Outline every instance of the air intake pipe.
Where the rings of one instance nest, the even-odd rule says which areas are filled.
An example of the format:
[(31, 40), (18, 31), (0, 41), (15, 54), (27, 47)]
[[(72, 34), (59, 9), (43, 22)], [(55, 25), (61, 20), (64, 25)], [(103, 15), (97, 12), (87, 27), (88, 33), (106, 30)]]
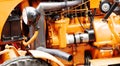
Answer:
[(68, 6), (68, 7), (77, 5), (81, 3), (81, 0), (77, 0), (73, 1), (67, 1), (67, 3), (65, 2), (39, 2), (41, 3), (38, 5), (37, 9), (39, 12), (42, 7), (43, 9), (44, 10), (55, 10), (63, 8), (67, 6)]
[(73, 57), (71, 57), (73, 56), (65, 52), (55, 49), (49, 49), (42, 47), (38, 47), (37, 50), (38, 50), (49, 53), (53, 55), (57, 56), (68, 61), (71, 61)]

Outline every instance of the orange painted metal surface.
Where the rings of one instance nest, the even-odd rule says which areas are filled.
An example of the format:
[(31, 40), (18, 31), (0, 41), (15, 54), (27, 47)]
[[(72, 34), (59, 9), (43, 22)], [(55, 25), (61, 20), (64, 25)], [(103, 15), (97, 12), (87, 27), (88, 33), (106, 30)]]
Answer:
[[(73, 54), (74, 57), (73, 62), (66, 62), (63, 60), (61, 61), (67, 65), (74, 64), (74, 66), (81, 64), (85, 63), (84, 62), (84, 51), (86, 50), (90, 50), (92, 54), (92, 58), (94, 59), (107, 58), (112, 58), (114, 54), (115, 50), (110, 49), (106, 50), (102, 49), (104, 50), (101, 49), (105, 47), (108, 48), (115, 48), (115, 46), (117, 46), (119, 42), (120, 41), (117, 41), (114, 34), (112, 33), (117, 32), (118, 35), (120, 30), (119, 29), (120, 27), (119, 22), (119, 18), (116, 14), (116, 16), (113, 17), (115, 18), (112, 17), (116, 22), (113, 22), (111, 18), (111, 16), (110, 17), (108, 21), (109, 22), (106, 22), (102, 21), (103, 16), (101, 16), (95, 17), (93, 25), (95, 33), (95, 37), (96, 41), (94, 41), (93, 45), (99, 48), (102, 48), (100, 49), (96, 49), (90, 46), (89, 45), (86, 49), (84, 46), (85, 46), (84, 44), (76, 47), (73, 44), (72, 48), (74, 48), (74, 50), (72, 49), (66, 49), (69, 47), (66, 43), (66, 46), (64, 47), (65, 48), (61, 47), (60, 46), (60, 43), (57, 43), (61, 40), (57, 39), (58, 35), (58, 32), (56, 32), (60, 30), (55, 28), (57, 27), (53, 27), (53, 25), (55, 26), (56, 24), (55, 23), (51, 21), (51, 23), (49, 20), (49, 27), (52, 27), (48, 29), (52, 32), (50, 33), (49, 34), (49, 38), (50, 36), (52, 40), (51, 43), (48, 42), (49, 45), (47, 45), (48, 47), (53, 48), (54, 48), (54, 45), (55, 46), (59, 46), (60, 49), (61, 48), (63, 48), (62, 50), (63, 51)], [(67, 29), (65, 34), (71, 34), (80, 33), (84, 33), (84, 30), (80, 24), (80, 22), (79, 22), (77, 17), (70, 19), (69, 23), (67, 20), (66, 23), (68, 23), (67, 28), (64, 29)], [(82, 24), (83, 24), (84, 28), (89, 28), (90, 24), (89, 22), (85, 23), (87, 22), (84, 23), (84, 21), (81, 20)], [(112, 25), (112, 28), (111, 26), (110, 28), (111, 24), (110, 22), (112, 21), (114, 24), (114, 30)], [(81, 17), (81, 19), (84, 18), (83, 20), (85, 19), (85, 17)], [(75, 49), (75, 48), (79, 48), (80, 49)], [(83, 55), (79, 55), (79, 53), (81, 54)], [(116, 30), (113, 32), (111, 31)], [(83, 61), (78, 60), (80, 59)], [(60, 35), (63, 36), (63, 35), (64, 34)], [(61, 39), (64, 40), (64, 39), (65, 38)], [(82, 58), (79, 57), (82, 56)], [(59, 48), (57, 47), (56, 47), (55, 48)], [(50, 45), (52, 46), (49, 46)]]
[(100, 0), (90, 0), (90, 8), (99, 8)]
[[(66, 66), (73, 65), (71, 66), (75, 66), (80, 65), (85, 63), (85, 51), (87, 50), (91, 51), (92, 59), (94, 60), (90, 60), (94, 65), (97, 66), (97, 65), (99, 62), (102, 63), (103, 63), (106, 58), (112, 58), (110, 59), (106, 59), (109, 61), (113, 59), (118, 61), (115, 62), (115, 63), (119, 61), (119, 57), (117, 58), (113, 58), (114, 56), (118, 56), (118, 52), (120, 47), (120, 36), (119, 38), (120, 32), (120, 16), (115, 14), (112, 14), (108, 20), (105, 20), (108, 22), (106, 22), (102, 20), (104, 16), (103, 14), (98, 15), (98, 14), (93, 17), (95, 17), (92, 26), (93, 24), (93, 28), (95, 37), (95, 41), (91, 43), (89, 42), (78, 43), (68, 44), (67, 43), (66, 35), (84, 34), (86, 29), (87, 30), (90, 29), (90, 23), (87, 12), (88, 12), (88, 7), (85, 7), (83, 11), (85, 12), (85, 15), (83, 16), (78, 17), (76, 16), (71, 18), (65, 17), (60, 17), (60, 18), (55, 20), (51, 19), (49, 19), (45, 14), (46, 19), (45, 20), (47, 30), (45, 30), (46, 32), (46, 42), (47, 47), (53, 49), (55, 48), (65, 52), (69, 53), (73, 55), (73, 60), (69, 62), (57, 57), (57, 59), (55, 57), (45, 53), (39, 51), (31, 50), (30, 51), (33, 56), (37, 58), (47, 58), (56, 62), (56, 63), (55, 63), (52, 63), (52, 66), (56, 66), (58, 64), (55, 64), (58, 63), (59, 65), (63, 66), (63, 64)], [(4, 0), (0, 0), (0, 38), (1, 40), (1, 36), (2, 30), (7, 19), (13, 9), (19, 4), (20, 4), (19, 6), (21, 10), (22, 11), (24, 7), (29, 6), (29, 4), (28, 0)], [(5, 61), (14, 57), (23, 56), (27, 53), (23, 51), (22, 52), (17, 49), (15, 49), (15, 47), (10, 48), (12, 49), (5, 50), (1, 50), (0, 53), (0, 63), (2, 63)], [(18, 43), (21, 45), (23, 45), (27, 46), (33, 42), (35, 42), (34, 41), (38, 35), (38, 31), (36, 31), (33, 37), (26, 43), (25, 43), (21, 41)], [(99, 8), (100, 0), (90, 0), (90, 8)], [(39, 1), (35, 2), (34, 2), (31, 4), (35, 7), (37, 7)], [(75, 13), (78, 11), (79, 13), (79, 10), (74, 10), (75, 11), (69, 10), (73, 13), (72, 14), (75, 12)], [(6, 53), (13, 54), (8, 56), (8, 54)], [(100, 13), (100, 11), (96, 11), (99, 13)], [(22, 48), (25, 46), (22, 46), (21, 50)], [(87, 3), (86, 5), (83, 6), (87, 6)], [(105, 63), (109, 64), (108, 62)], [(36, 54), (39, 53), (39, 55)], [(58, 58), (60, 60), (57, 60)], [(75, 37), (74, 40), (75, 42)], [(45, 54), (46, 56), (43, 55)], [(97, 63), (97, 64), (96, 64), (93, 63)], [(81, 40), (80, 38), (79, 40)], [(84, 11), (85, 10), (87, 11)]]
[(13, 9), (21, 2), (23, 1), (21, 0), (3, 0), (5, 1), (1, 0), (0, 1), (0, 38), (1, 40), (1, 36), (2, 30), (7, 19)]

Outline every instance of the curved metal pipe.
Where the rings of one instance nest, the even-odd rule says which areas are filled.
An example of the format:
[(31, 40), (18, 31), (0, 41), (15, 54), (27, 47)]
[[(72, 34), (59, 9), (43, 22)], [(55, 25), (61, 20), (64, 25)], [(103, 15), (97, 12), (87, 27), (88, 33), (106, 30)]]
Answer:
[(81, 0), (77, 0), (73, 1), (67, 1), (67, 5), (66, 2), (40, 2), (40, 3), (36, 9), (37, 9), (39, 12), (41, 7), (42, 8), (45, 10), (54, 10), (63, 8), (67, 6), (70, 7), (70, 6), (74, 6), (82, 2)]
[(32, 55), (33, 57), (37, 58), (41, 58), (50, 60), (57, 63), (59, 66), (65, 66), (62, 62), (57, 59), (57, 58), (50, 54), (42, 51), (36, 50), (29, 50), (29, 51)]
[(53, 55), (57, 56), (64, 59), (68, 61), (71, 61), (73, 59), (72, 55), (69, 54), (65, 52), (55, 49), (49, 49), (42, 47), (38, 47), (37, 50), (38, 50), (49, 53)]

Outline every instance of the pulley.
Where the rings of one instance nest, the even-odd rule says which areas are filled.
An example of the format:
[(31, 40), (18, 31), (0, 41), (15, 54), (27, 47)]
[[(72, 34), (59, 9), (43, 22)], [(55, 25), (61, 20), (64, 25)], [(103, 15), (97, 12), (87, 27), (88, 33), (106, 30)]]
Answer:
[(100, 3), (100, 8), (101, 12), (106, 13), (110, 10), (111, 6), (110, 2), (105, 1)]

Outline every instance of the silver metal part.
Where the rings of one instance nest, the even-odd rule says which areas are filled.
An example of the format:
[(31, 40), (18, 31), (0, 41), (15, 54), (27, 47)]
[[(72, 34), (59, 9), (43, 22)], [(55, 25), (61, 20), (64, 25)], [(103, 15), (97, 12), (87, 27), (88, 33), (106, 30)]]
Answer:
[(68, 44), (73, 44), (75, 40), (74, 39), (73, 33), (72, 35), (66, 35), (67, 43)]
[(76, 43), (80, 43), (81, 42), (80, 38), (81, 40), (80, 34), (75, 34), (76, 42)]
[(67, 43), (67, 44), (71, 44), (84, 42), (89, 42), (89, 34), (88, 33), (85, 33), (81, 34), (72, 34), (66, 35)]
[(108, 3), (104, 3), (101, 8), (102, 8), (103, 11), (106, 12), (110, 9), (110, 5)]
[(75, 34), (76, 42), (76, 43), (85, 42), (89, 42), (89, 35), (86, 33), (82, 34)]
[(78, 0), (74, 1), (67, 1), (67, 6), (65, 2), (40, 2), (40, 3), (37, 8), (38, 12), (39, 11), (41, 7), (45, 10), (54, 10), (66, 7), (66, 6), (71, 7), (69, 6), (74, 6), (82, 2), (80, 1), (82, 0)]
[(101, 0), (101, 2), (108, 1), (106, 0)]
[(40, 27), (38, 36), (36, 40), (36, 48), (40, 46), (45, 47), (46, 47), (46, 43), (45, 32), (45, 19), (44, 12), (43, 8), (39, 8), (41, 9), (39, 10), (41, 14), (41, 16), (39, 20), (38, 24)]

